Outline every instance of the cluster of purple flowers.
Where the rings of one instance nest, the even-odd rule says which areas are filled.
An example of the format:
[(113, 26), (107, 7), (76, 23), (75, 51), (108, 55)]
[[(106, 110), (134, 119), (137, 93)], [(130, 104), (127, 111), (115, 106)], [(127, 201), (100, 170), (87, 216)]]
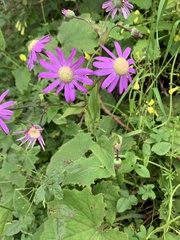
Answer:
[[(56, 96), (60, 91), (64, 90), (65, 100), (68, 102), (75, 101), (76, 95), (75, 88), (85, 93), (88, 91), (84, 84), (91, 85), (94, 83), (92, 79), (88, 77), (93, 75), (98, 76), (106, 76), (102, 83), (101, 88), (103, 89), (107, 88), (108, 93), (111, 93), (118, 84), (119, 86), (119, 93), (121, 94), (128, 89), (128, 83), (133, 81), (131, 75), (137, 73), (131, 66), (134, 62), (133, 58), (128, 59), (131, 51), (131, 47), (127, 47), (123, 52), (119, 43), (117, 42), (114, 43), (117, 54), (117, 56), (104, 46), (101, 45), (102, 48), (110, 57), (100, 56), (95, 57), (93, 64), (94, 67), (99, 68), (96, 70), (92, 70), (88, 68), (81, 68), (85, 60), (84, 56), (79, 57), (78, 61), (72, 62), (76, 54), (76, 48), (73, 48), (71, 53), (68, 59), (66, 59), (61, 49), (57, 47), (56, 50), (56, 57), (52, 52), (46, 51), (46, 47), (45, 45), (51, 41), (51, 36), (48, 35), (38, 40), (33, 40), (28, 47), (29, 51), (27, 65), (31, 72), (38, 60), (41, 66), (47, 70), (47, 71), (39, 73), (37, 77), (41, 78), (54, 79), (42, 92), (47, 93), (56, 88)], [(25, 131), (15, 132), (15, 134), (22, 134), (26, 135), (16, 140), (22, 140), (20, 146), (29, 140), (26, 150), (31, 146), (33, 147), (38, 139), (43, 151), (45, 144), (41, 135), (43, 128), (30, 122), (31, 127)], [(102, 8), (106, 8), (106, 12), (109, 12), (113, 19), (117, 12), (122, 13), (125, 19), (130, 14), (129, 9), (132, 9), (133, 7), (128, 0), (109, 0), (103, 3)], [(5, 108), (14, 105), (14, 101), (8, 101), (0, 105), (0, 128), (7, 134), (9, 134), (9, 130), (3, 120), (11, 120), (11, 115), (13, 115), (13, 111)], [(0, 97), (0, 102), (1, 102), (10, 90), (6, 90)], [(62, 11), (65, 16), (69, 13), (67, 9)], [(42, 54), (46, 56), (47, 60), (42, 59)]]

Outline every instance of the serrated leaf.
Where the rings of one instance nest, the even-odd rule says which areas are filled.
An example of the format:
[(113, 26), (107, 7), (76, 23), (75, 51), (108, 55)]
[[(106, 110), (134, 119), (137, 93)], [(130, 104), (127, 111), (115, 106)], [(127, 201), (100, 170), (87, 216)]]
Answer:
[(66, 215), (62, 215), (63, 221), (64, 221), (66, 226), (66, 230), (64, 236), (64, 240), (69, 239), (73, 240), (82, 239), (97, 239), (94, 237), (99, 230), (98, 229), (101, 225), (103, 221), (105, 205), (103, 201), (103, 197), (102, 194), (98, 194), (97, 196), (93, 196), (89, 189), (86, 188), (81, 191), (73, 190), (64, 190), (64, 197), (63, 201), (60, 201), (60, 204), (63, 204), (67, 206), (70, 210), (74, 212), (74, 215), (71, 215), (70, 217)]
[(106, 217), (107, 221), (113, 224), (114, 220), (115, 220), (117, 211), (116, 208), (116, 204), (119, 198), (119, 187), (114, 185), (113, 184), (112, 182), (108, 181), (101, 181), (101, 182), (96, 184), (93, 189), (93, 193), (97, 194), (102, 193), (104, 197), (104, 201), (106, 204), (107, 205), (106, 210)]
[(91, 134), (87, 133), (78, 133), (74, 138), (66, 143), (53, 155), (47, 168), (47, 175), (51, 177), (52, 176), (57, 172), (60, 173), (64, 172), (69, 166), (70, 163), (80, 158), (80, 157), (84, 157), (85, 153), (88, 151), (89, 147), (93, 142), (91, 138)]
[(31, 75), (29, 69), (26, 67), (22, 67), (22, 66), (18, 68), (17, 69), (12, 71), (12, 73), (15, 79), (15, 83), (18, 90), (23, 94), (23, 93), (25, 93), (23, 92), (28, 90), (28, 85), (31, 78)]
[(167, 154), (171, 148), (171, 143), (167, 142), (157, 142), (159, 143), (155, 143), (152, 147), (152, 151), (156, 153), (156, 154), (161, 156)]
[[(62, 44), (62, 50), (67, 53), (69, 54), (74, 47), (76, 48), (79, 53), (85, 52), (90, 53), (90, 54), (94, 52), (96, 47), (98, 47), (98, 41), (96, 33), (94, 31), (89, 24), (83, 21), (77, 19), (73, 19), (67, 22), (63, 22), (60, 28), (59, 27), (59, 32), (57, 36), (58, 41)], [(80, 32), (78, 31), (81, 30)]]
[(145, 178), (149, 178), (150, 177), (150, 173), (148, 169), (144, 166), (140, 164), (136, 164), (135, 166), (135, 170), (138, 175)]
[(67, 171), (66, 177), (65, 178), (63, 182), (63, 184), (67, 184), (69, 183), (76, 184), (89, 187), (93, 184), (96, 179), (106, 178), (111, 176), (110, 172), (105, 168), (97, 157), (93, 156), (94, 157), (86, 158), (80, 158), (80, 159), (75, 161), (73, 165)]

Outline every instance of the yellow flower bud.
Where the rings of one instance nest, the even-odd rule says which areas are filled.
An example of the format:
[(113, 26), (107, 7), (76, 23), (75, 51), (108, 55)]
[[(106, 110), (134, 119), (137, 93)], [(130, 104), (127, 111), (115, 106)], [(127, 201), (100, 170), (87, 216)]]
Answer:
[(174, 42), (180, 41), (180, 35), (175, 35), (174, 38)]
[(155, 114), (157, 117), (158, 115), (156, 111), (153, 107), (148, 107), (147, 109), (150, 114)]
[(140, 85), (139, 84), (137, 79), (133, 87), (133, 90), (139, 90), (140, 89)]
[(169, 94), (171, 95), (180, 88), (179, 86), (176, 86), (176, 87), (169, 89)]
[(21, 35), (24, 35), (25, 29), (25, 27), (22, 27), (21, 31)]
[(19, 20), (18, 20), (15, 25), (15, 29), (16, 27), (18, 29), (20, 22)]
[(133, 13), (135, 13), (135, 15), (139, 15), (140, 14), (139, 10), (137, 10)]
[(135, 25), (138, 21), (138, 17), (137, 16), (134, 20)]
[(84, 56), (86, 60), (89, 60), (90, 59), (90, 55), (86, 52), (84, 52), (84, 55), (86, 56)]
[(22, 61), (27, 61), (27, 59), (25, 55), (24, 54), (20, 54), (19, 57)]
[(152, 98), (148, 104), (150, 106), (152, 106), (154, 104), (154, 100)]
[(140, 56), (139, 52), (134, 53), (136, 54), (138, 60), (140, 60)]

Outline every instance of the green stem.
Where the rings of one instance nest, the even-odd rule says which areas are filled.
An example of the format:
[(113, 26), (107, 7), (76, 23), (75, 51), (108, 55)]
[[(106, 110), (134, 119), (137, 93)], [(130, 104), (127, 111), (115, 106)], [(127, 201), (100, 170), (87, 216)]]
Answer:
[(20, 65), (18, 64), (10, 57), (4, 52), (1, 52), (4, 57), (5, 57), (11, 62), (18, 67), (20, 67)]

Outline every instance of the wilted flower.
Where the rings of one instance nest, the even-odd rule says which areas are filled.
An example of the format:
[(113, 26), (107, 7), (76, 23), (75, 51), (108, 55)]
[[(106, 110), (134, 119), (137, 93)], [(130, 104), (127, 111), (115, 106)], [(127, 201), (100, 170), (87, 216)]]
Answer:
[(26, 135), (22, 137), (16, 140), (16, 141), (23, 140), (20, 145), (20, 146), (27, 142), (28, 140), (29, 142), (27, 146), (26, 149), (27, 151), (30, 147), (31, 146), (33, 148), (37, 140), (38, 140), (43, 150), (45, 151), (45, 147), (44, 149), (45, 144), (43, 139), (41, 135), (41, 134), (43, 130), (43, 128), (42, 128), (38, 125), (34, 125), (33, 123), (29, 123), (31, 124), (31, 127), (26, 130), (17, 132), (14, 132), (14, 134), (22, 134)]
[(119, 81), (119, 93), (121, 94), (122, 92), (127, 90), (128, 86), (128, 81), (132, 83), (132, 79), (130, 73), (134, 74), (137, 72), (132, 68), (129, 66), (134, 63), (134, 59), (127, 59), (131, 51), (131, 47), (128, 47), (122, 52), (121, 48), (118, 42), (114, 42), (115, 46), (118, 56), (117, 58), (110, 50), (108, 50), (105, 46), (101, 46), (111, 57), (112, 58), (106, 57), (95, 57), (95, 60), (99, 60), (93, 63), (94, 66), (102, 69), (94, 71), (94, 74), (98, 76), (104, 76), (109, 75), (103, 82), (101, 87), (103, 88), (103, 89), (108, 87), (108, 93), (111, 93), (115, 88)]
[(47, 35), (42, 38), (38, 40), (32, 40), (28, 47), (29, 52), (30, 52), (28, 56), (29, 58), (27, 63), (30, 70), (31, 71), (36, 63), (37, 62), (37, 58), (41, 59), (41, 57), (40, 53), (44, 51), (45, 51), (45, 44), (46, 44), (51, 41), (51, 39), (50, 35)]
[[(14, 112), (10, 110), (6, 109), (8, 107), (14, 105), (14, 101), (9, 101), (5, 102), (1, 104), (0, 105), (0, 128), (7, 134), (9, 134), (9, 130), (4, 121), (5, 120), (11, 120), (11, 117), (10, 116), (14, 114)], [(0, 102), (2, 102), (2, 101), (5, 97), (8, 94), (9, 90), (6, 90), (0, 97)]]
[(133, 9), (133, 5), (129, 3), (129, 0), (109, 0), (107, 1), (102, 4), (102, 8), (105, 9), (106, 7), (106, 12), (110, 12), (110, 13), (112, 17), (112, 19), (114, 18), (117, 12), (122, 13), (125, 19), (127, 19), (130, 13), (129, 9)]
[(63, 88), (64, 90), (65, 98), (67, 102), (74, 101), (76, 96), (75, 91), (75, 87), (79, 89), (81, 91), (86, 93), (87, 89), (82, 85), (78, 83), (80, 82), (86, 84), (93, 84), (93, 81), (85, 75), (92, 75), (93, 73), (94, 72), (90, 69), (86, 68), (79, 68), (84, 62), (84, 57), (82, 56), (74, 63), (72, 63), (74, 57), (76, 53), (76, 49), (74, 48), (68, 60), (66, 60), (64, 55), (60, 48), (56, 48), (56, 52), (58, 57), (58, 60), (53, 53), (49, 52), (46, 53), (49, 58), (51, 62), (51, 63), (48, 62), (44, 60), (40, 60), (40, 64), (46, 69), (50, 71), (48, 72), (43, 72), (38, 75), (39, 78), (57, 78), (50, 85), (43, 90), (44, 94), (49, 92), (55, 88), (58, 87), (56, 93), (57, 95)]

